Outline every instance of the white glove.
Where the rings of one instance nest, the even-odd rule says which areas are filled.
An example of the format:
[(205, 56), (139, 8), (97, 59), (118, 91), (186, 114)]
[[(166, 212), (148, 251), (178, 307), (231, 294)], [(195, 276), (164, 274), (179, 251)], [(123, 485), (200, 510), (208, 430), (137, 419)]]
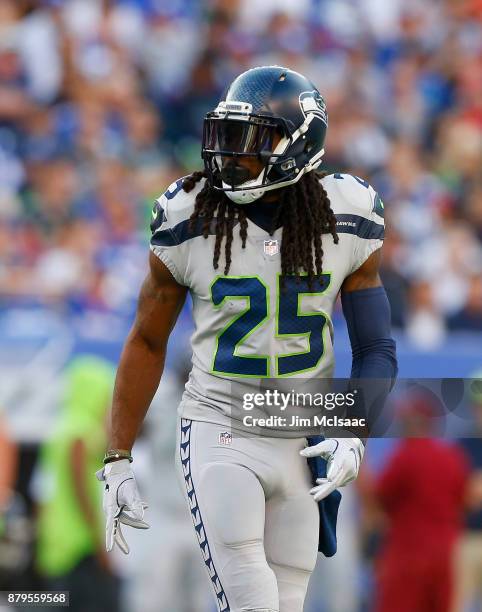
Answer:
[(103, 508), (106, 518), (106, 548), (109, 553), (116, 543), (125, 554), (129, 554), (129, 547), (121, 531), (121, 523), (139, 529), (148, 529), (149, 525), (144, 520), (144, 511), (148, 506), (141, 500), (136, 481), (128, 459), (123, 459), (108, 463), (102, 468), (96, 472), (97, 480), (105, 482), (103, 501)]
[(329, 438), (316, 445), (306, 448), (300, 451), (301, 455), (307, 458), (320, 456), (327, 461), (327, 477), (316, 479), (317, 485), (309, 492), (317, 502), (326, 497), (337, 488), (344, 486), (355, 479), (357, 477), (364, 453), (364, 444), (357, 438)]

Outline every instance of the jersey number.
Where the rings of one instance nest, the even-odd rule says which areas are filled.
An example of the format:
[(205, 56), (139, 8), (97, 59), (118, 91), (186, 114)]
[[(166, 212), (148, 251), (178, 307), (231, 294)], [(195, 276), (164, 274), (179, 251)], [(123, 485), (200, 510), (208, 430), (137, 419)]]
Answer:
[[(241, 299), (246, 302), (246, 307), (231, 320), (225, 328), (218, 333), (212, 369), (214, 373), (235, 376), (245, 376), (265, 377), (269, 376), (269, 356), (255, 355), (239, 355), (236, 350), (252, 333), (265, 323), (269, 315), (269, 289), (259, 277), (228, 277), (216, 278), (211, 287), (211, 296), (215, 308), (226, 307), (226, 300)], [(321, 295), (326, 291), (330, 283), (331, 275), (327, 273), (322, 275), (315, 289), (310, 290), (306, 276), (287, 277), (284, 290), (280, 289), (280, 277), (278, 277), (276, 322), (276, 338), (299, 337), (307, 337), (309, 350), (291, 354), (276, 355), (276, 376), (287, 376), (315, 369), (324, 353), (323, 331), (328, 317), (322, 312), (301, 312), (301, 298), (306, 295)]]

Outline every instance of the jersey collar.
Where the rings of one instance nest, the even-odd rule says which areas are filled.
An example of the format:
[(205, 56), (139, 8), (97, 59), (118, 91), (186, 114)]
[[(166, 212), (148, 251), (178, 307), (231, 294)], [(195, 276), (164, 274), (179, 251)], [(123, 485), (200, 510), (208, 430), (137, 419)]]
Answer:
[[(258, 201), (246, 206), (246, 217), (260, 228), (269, 233), (273, 229), (272, 225), (277, 206), (276, 202), (268, 202)], [(282, 226), (282, 220), (280, 219), (276, 227), (274, 228), (275, 230)]]

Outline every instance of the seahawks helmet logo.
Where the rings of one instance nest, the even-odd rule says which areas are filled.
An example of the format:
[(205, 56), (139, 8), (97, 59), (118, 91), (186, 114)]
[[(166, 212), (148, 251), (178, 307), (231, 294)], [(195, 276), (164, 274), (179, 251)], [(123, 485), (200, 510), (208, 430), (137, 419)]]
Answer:
[(328, 121), (325, 101), (321, 95), (316, 89), (312, 91), (306, 91), (301, 93), (299, 97), (299, 101), (301, 109), (306, 119), (307, 113), (313, 113), (319, 117), (326, 125)]

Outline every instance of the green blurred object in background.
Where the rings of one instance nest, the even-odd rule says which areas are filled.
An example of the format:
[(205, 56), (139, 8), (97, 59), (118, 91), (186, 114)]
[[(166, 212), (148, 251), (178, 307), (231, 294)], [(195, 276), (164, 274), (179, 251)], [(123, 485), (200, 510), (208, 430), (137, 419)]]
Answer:
[(95, 553), (97, 546), (92, 530), (86, 522), (74, 491), (70, 458), (70, 452), (74, 442), (80, 440), (84, 443), (86, 451), (86, 465), (85, 482), (92, 504), (99, 512), (99, 533), (102, 533), (103, 519), (101, 515), (101, 491), (93, 475), (98, 468), (106, 443), (105, 419), (112, 393), (114, 378), (114, 368), (109, 362), (93, 356), (80, 356), (72, 361), (64, 373), (66, 385), (64, 406), (56, 430), (40, 451), (41, 488), (45, 496), (40, 509), (38, 525), (38, 567), (42, 574), (52, 577), (64, 575), (84, 558)]

